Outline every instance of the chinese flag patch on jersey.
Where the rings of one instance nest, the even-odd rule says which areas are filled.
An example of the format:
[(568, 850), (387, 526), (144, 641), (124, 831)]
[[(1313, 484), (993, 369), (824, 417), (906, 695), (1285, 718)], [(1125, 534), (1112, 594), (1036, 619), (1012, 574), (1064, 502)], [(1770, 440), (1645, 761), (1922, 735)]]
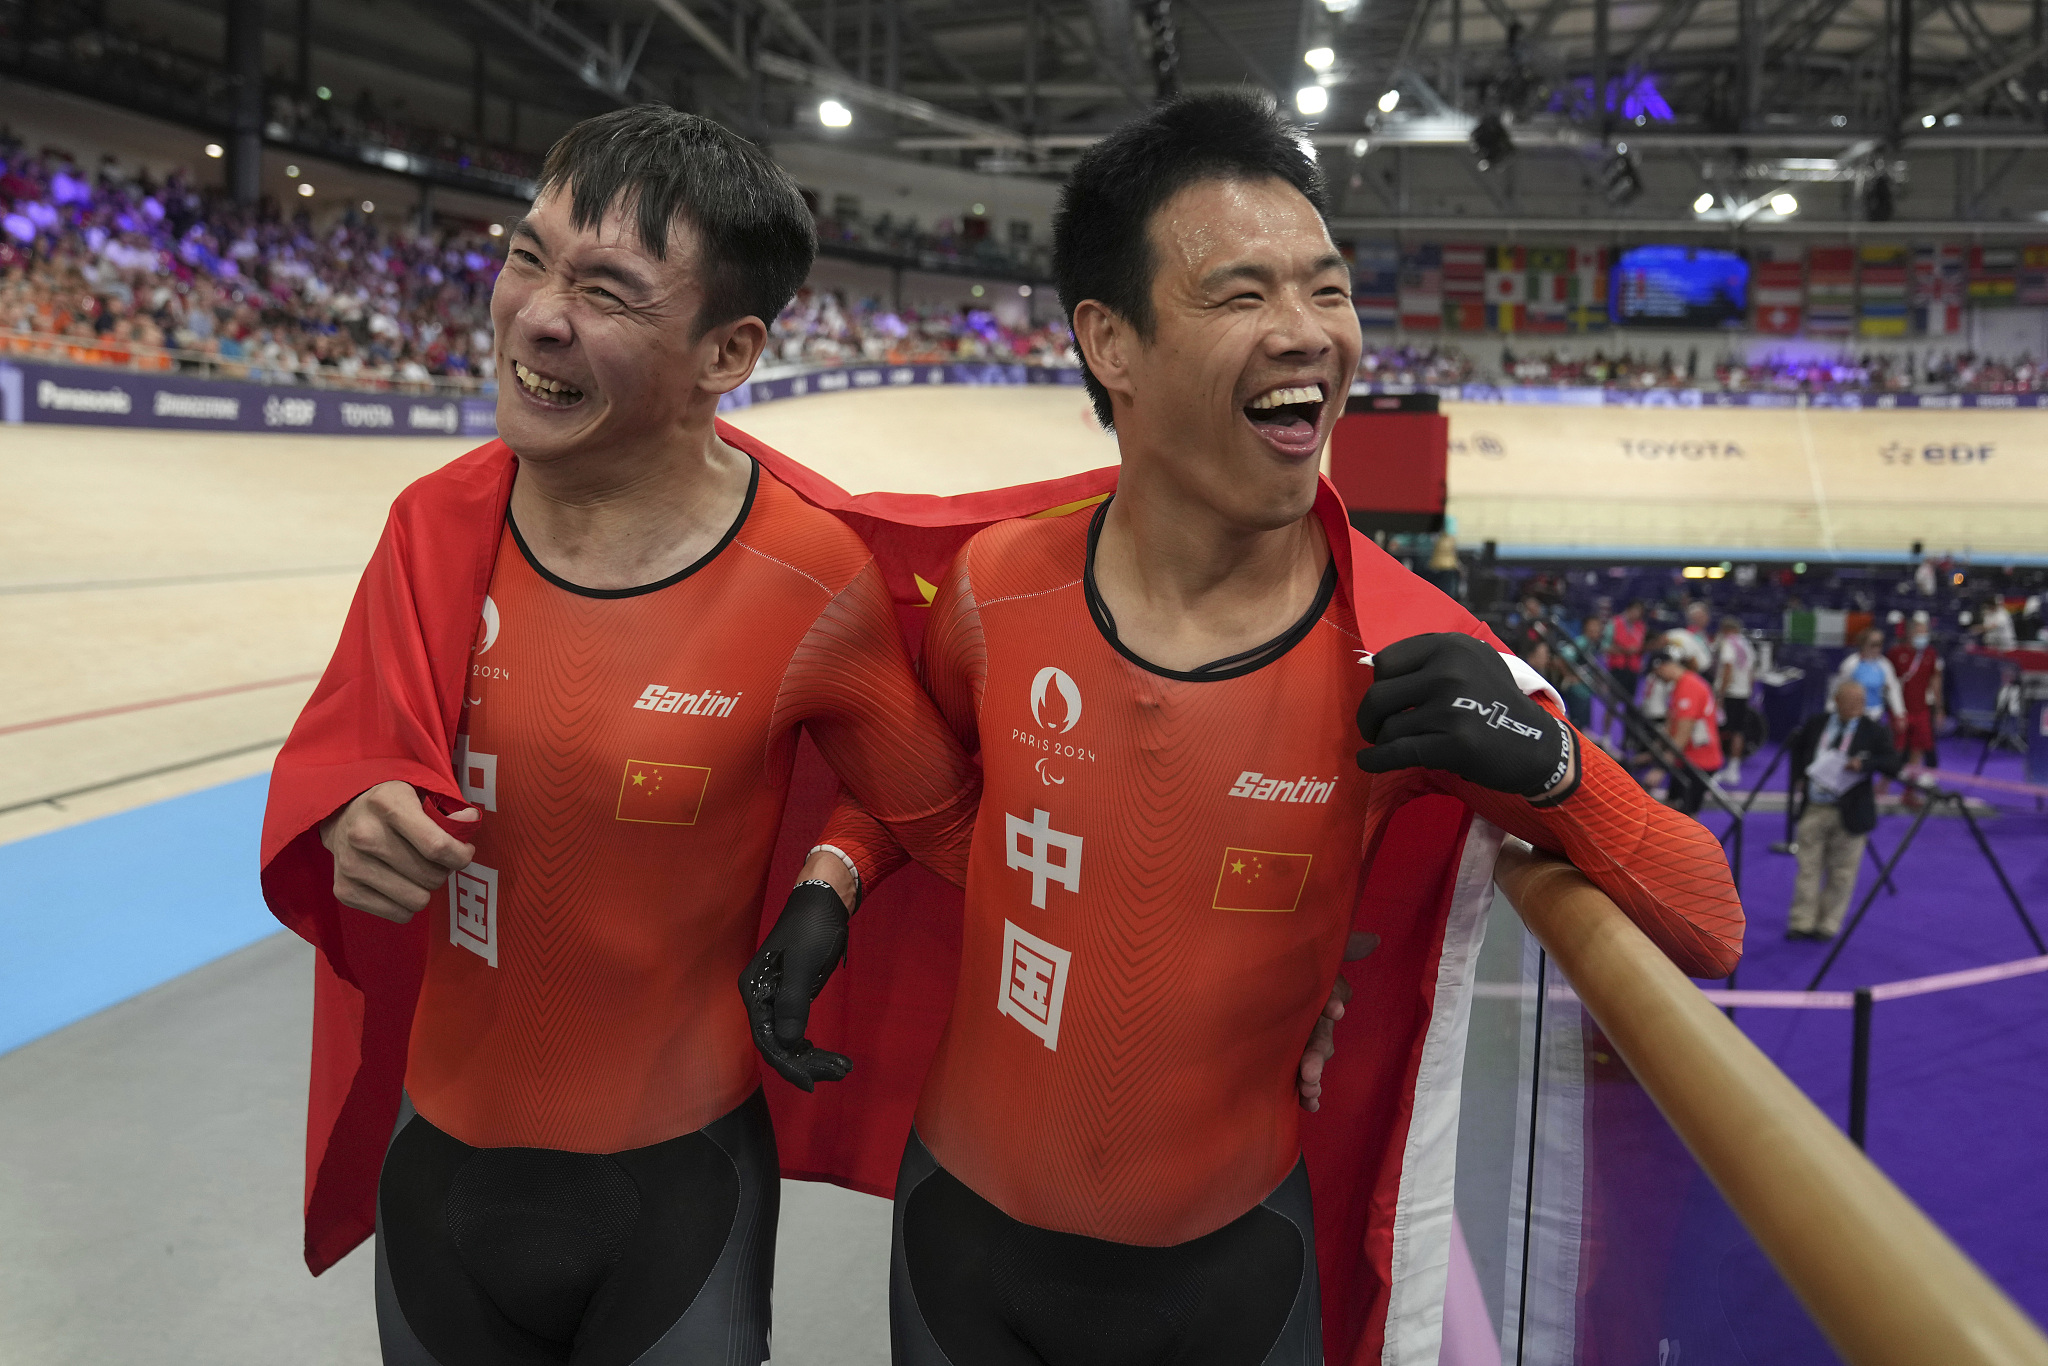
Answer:
[(1225, 848), (1212, 907), (1219, 910), (1253, 912), (1290, 912), (1296, 909), (1309, 872), (1313, 855), (1231, 848)]
[(616, 816), (619, 821), (673, 825), (695, 825), (712, 770), (706, 767), (629, 760), (624, 767)]

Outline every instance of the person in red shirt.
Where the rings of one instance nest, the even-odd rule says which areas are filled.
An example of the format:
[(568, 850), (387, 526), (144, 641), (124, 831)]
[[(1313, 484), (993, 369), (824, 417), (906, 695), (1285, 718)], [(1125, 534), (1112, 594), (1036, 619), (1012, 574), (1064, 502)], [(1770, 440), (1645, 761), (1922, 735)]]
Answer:
[[(503, 447), (486, 447), (402, 494), (386, 541), (421, 534), (407, 511), (463, 481), (509, 484), (461, 699), (451, 764), (469, 808), (446, 815), (419, 796), (444, 777), (398, 758), (361, 760), (346, 790), (361, 792), (319, 824), (342, 905), (402, 923), (425, 909), (433, 916), (406, 1053), (404, 1102), (384, 1160), (377, 1201), (377, 1308), (385, 1361), (410, 1366), (477, 1366), (516, 1361), (747, 1365), (765, 1360), (779, 1176), (746, 1013), (730, 987), (750, 955), (801, 730), (904, 847), (959, 883), (979, 785), (973, 765), (917, 684), (875, 559), (846, 523), (806, 502), (714, 429), (718, 398), (744, 381), (813, 258), (812, 226), (796, 186), (758, 150), (705, 119), (646, 105), (580, 123), (551, 150), (532, 211), (515, 227), (492, 301)], [(339, 652), (279, 762), (302, 765), (300, 739), (364, 694), (409, 686), (397, 666), (353, 671)], [(410, 699), (392, 696), (372, 753), (407, 754)], [(459, 581), (425, 586), (446, 597), (474, 591)]]
[[(1639, 600), (1632, 600), (1608, 625), (1605, 642), (1606, 646), (1605, 665), (1616, 681), (1622, 696), (1634, 702), (1643, 664), (1643, 655), (1648, 628), (1645, 619), (1645, 605)], [(1606, 718), (1610, 722), (1620, 722), (1617, 715)], [(1621, 733), (1626, 736), (1625, 723)]]
[[(1909, 625), (1907, 638), (1887, 652), (1903, 696), (1903, 714), (1894, 720), (1898, 746), (1910, 765), (1932, 767), (1939, 766), (1936, 739), (1944, 709), (1944, 662), (1931, 640), (1928, 613), (1916, 610)], [(1918, 805), (1919, 792), (1909, 789), (1905, 797), (1908, 804)]]
[[(1713, 687), (1686, 663), (1684, 655), (1662, 650), (1651, 657), (1655, 677), (1671, 686), (1665, 719), (1666, 735), (1700, 774), (1711, 775), (1721, 770), (1724, 762)], [(1669, 773), (1669, 802), (1673, 808), (1689, 815), (1696, 813), (1707, 795), (1703, 779), (1688, 771), (1673, 768)]]
[[(1424, 1032), (1407, 1011), (1461, 955), (1462, 933), (1384, 890), (1353, 920), (1377, 850), (1411, 814), (1451, 797), (1486, 822), (1573, 858), (1690, 972), (1724, 975), (1740, 947), (1741, 913), (1713, 837), (1654, 803), (1597, 748), (1583, 747), (1540, 681), (1434, 589), (1371, 560), (1316, 467), (1362, 345), (1343, 261), (1326, 235), (1321, 174), (1268, 101), (1236, 94), (1176, 100), (1097, 144), (1069, 176), (1056, 228), (1055, 259), (1098, 414), (1118, 436), (1123, 463), (1114, 496), (1062, 515), (996, 525), (971, 539), (937, 589), (922, 644), (923, 681), (962, 743), (980, 754), (985, 788), (970, 844), (961, 963), (947, 1031), (925, 1082), (898, 1181), (890, 1294), (898, 1366), (1051, 1366), (1168, 1360), (1206, 1366), (1307, 1366), (1325, 1359), (1315, 1220), (1295, 1101), (1296, 1067), (1354, 932), (1380, 940), (1390, 973), (1363, 1024), (1383, 1124), (1413, 1105)], [(824, 886), (800, 886), (741, 981), (765, 1058), (799, 1085), (845, 1072), (845, 1061), (804, 1038), (809, 1005), (843, 946), (851, 883), (829, 855), (806, 867)], [(1379, 1302), (1346, 1308), (1354, 1328), (1425, 1351), (1432, 1272), (1403, 1285), (1378, 1261)], [(1420, 1174), (1397, 1184), (1399, 1261), (1441, 1267), (1449, 1192)], [(825, 834), (870, 887), (902, 859), (857, 799), (844, 801)]]

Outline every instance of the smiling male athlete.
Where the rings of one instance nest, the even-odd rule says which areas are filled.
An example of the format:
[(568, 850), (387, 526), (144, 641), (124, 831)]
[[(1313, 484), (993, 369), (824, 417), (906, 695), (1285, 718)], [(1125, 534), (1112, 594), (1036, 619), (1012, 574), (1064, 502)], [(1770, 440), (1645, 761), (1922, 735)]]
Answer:
[[(1689, 972), (1724, 975), (1739, 954), (1742, 916), (1713, 837), (1652, 801), (1595, 747), (1580, 748), (1552, 698), (1533, 700), (1472, 618), (1355, 537), (1316, 467), (1362, 348), (1346, 267), (1326, 233), (1321, 173), (1268, 101), (1233, 93), (1167, 104), (1095, 145), (1069, 175), (1055, 229), (1055, 267), (1098, 413), (1119, 439), (1122, 463), (1113, 498), (1081, 513), (995, 525), (969, 541), (938, 590), (923, 640), (924, 682), (954, 730), (984, 762), (984, 792), (969, 857), (963, 949), (950, 1022), (925, 1083), (897, 1187), (890, 1313), (898, 1366), (1316, 1366), (1332, 1323), (1331, 1360), (1433, 1361), (1449, 1226), (1449, 1162), (1464, 995), (1499, 827), (1574, 859)], [(840, 890), (801, 885), (742, 981), (765, 1057), (801, 1085), (838, 1074), (843, 1061), (804, 1040), (808, 1004), (845, 942), (847, 874), (817, 855), (806, 871)], [(1350, 1018), (1362, 1090), (1306, 1123), (1295, 1105), (1296, 1069), (1353, 928), (1379, 936)], [(1303, 1131), (1345, 1101), (1357, 1140), (1331, 1174), (1353, 1186), (1336, 1255), (1366, 1262), (1323, 1306)], [(874, 883), (897, 857), (857, 803), (843, 803), (826, 834)]]
[[(758, 150), (705, 119), (646, 105), (581, 123), (551, 149), (531, 213), (516, 226), (492, 302), (502, 438), (401, 494), (333, 662), (278, 762), (264, 844), (270, 904), (324, 951), (313, 1099), (335, 1128), (316, 1137), (308, 1221), (373, 1122), (391, 1135), (377, 1190), (377, 1305), (384, 1360), (398, 1366), (563, 1362), (583, 1366), (751, 1366), (765, 1359), (779, 1173), (747, 1020), (730, 987), (757, 940), (761, 899), (801, 730), (907, 846), (958, 881), (975, 801), (975, 770), (916, 683), (874, 557), (844, 522), (806, 502), (715, 429), (717, 400), (748, 378), (774, 319), (811, 267), (814, 229), (795, 185)], [(392, 1133), (391, 1097), (333, 1074), (402, 1048), (406, 1101)], [(362, 1235), (332, 1209), (319, 1211), (316, 1270)]]

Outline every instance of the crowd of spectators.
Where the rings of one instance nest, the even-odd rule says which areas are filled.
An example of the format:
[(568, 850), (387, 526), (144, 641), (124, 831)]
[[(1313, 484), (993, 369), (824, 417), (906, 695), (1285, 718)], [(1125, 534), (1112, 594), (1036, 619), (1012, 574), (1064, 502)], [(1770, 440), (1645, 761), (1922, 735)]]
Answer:
[[(289, 216), (240, 208), (175, 172), (159, 179), (108, 160), (89, 168), (54, 150), (33, 151), (0, 130), (0, 348), (27, 355), (152, 368), (186, 367), (270, 381), (459, 386), (489, 379), (489, 292), (502, 258), (502, 239), (462, 227), (425, 233), (349, 209), (317, 228), (304, 210)], [(1921, 389), (1986, 392), (2048, 391), (2048, 367), (2027, 356), (2005, 360), (1969, 352), (1845, 354), (1831, 358), (1591, 351), (1579, 355), (1501, 347), (1498, 371), (1490, 375), (1454, 343), (1370, 345), (1361, 356), (1360, 381), (1396, 387), (1440, 387), (1492, 381), (1540, 385), (1827, 392)], [(774, 324), (767, 361), (780, 364), (1000, 360), (1047, 366), (1072, 365), (1071, 337), (1059, 322), (1008, 325), (982, 306), (898, 308), (824, 289), (806, 289)], [(930, 239), (911, 224), (879, 220), (860, 231), (866, 244), (909, 253)], [(821, 236), (846, 235), (847, 224), (821, 219)], [(968, 255), (986, 243), (953, 242)]]
[(1425, 387), (1464, 384), (1476, 378), (1477, 372), (1471, 359), (1456, 347), (1448, 345), (1398, 345), (1394, 346), (1368, 346), (1362, 355), (1358, 375), (1361, 381), (1371, 384)]
[[(485, 380), (490, 356), (489, 291), (502, 258), (502, 242), (482, 232), (394, 230), (351, 210), (317, 231), (304, 211), (288, 218), (250, 212), (192, 186), (181, 172), (158, 179), (108, 161), (89, 169), (56, 152), (34, 152), (0, 132), (0, 348), (28, 357), (157, 369), (188, 368), (266, 381), (417, 385)], [(807, 288), (774, 323), (770, 363), (1001, 361), (1050, 366), (1070, 364), (1070, 337), (1059, 322), (1011, 327), (983, 307), (893, 309), (875, 300)]]
[(841, 291), (805, 288), (772, 325), (766, 362), (786, 364), (839, 364), (856, 361), (915, 363), (954, 361), (995, 361), (1053, 367), (1071, 364), (1071, 337), (1062, 323), (1051, 322), (1021, 327), (1005, 324), (986, 308), (894, 310), (874, 298), (850, 300)]
[(168, 369), (181, 365), (274, 382), (336, 380), (423, 386), (436, 379), (461, 383), (489, 367), (488, 295), (503, 254), (484, 232), (393, 230), (353, 210), (317, 232), (303, 211), (289, 218), (240, 209), (175, 172), (159, 180), (108, 161), (90, 169), (54, 152), (34, 152), (0, 132), (0, 345), (23, 356)]
[(1509, 343), (1501, 350), (1500, 375), (1506, 382), (1567, 387), (1592, 386), (1629, 389), (1692, 388), (1733, 392), (1753, 391), (1798, 394), (1913, 391), (2007, 393), (2048, 391), (2048, 366), (2026, 354), (2013, 358), (1988, 357), (1971, 351), (1882, 352), (1844, 353), (1832, 356), (1727, 353), (1704, 359), (1695, 347), (1681, 355), (1668, 348), (1656, 354), (1596, 349), (1586, 354), (1517, 350)]
[(991, 270), (1043, 272), (1049, 267), (1049, 249), (1026, 242), (1003, 243), (987, 232), (988, 220), (970, 217), (959, 220), (942, 219), (928, 230), (914, 217), (897, 218), (886, 212), (872, 218), (857, 214), (820, 212), (815, 221), (820, 244), (849, 247), (927, 264), (978, 267)]

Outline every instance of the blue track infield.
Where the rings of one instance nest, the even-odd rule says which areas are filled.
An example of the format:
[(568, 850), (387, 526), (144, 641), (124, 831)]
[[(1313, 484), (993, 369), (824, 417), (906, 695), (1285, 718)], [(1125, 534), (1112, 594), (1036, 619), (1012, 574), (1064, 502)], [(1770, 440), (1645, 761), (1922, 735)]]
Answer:
[(258, 775), (0, 847), (0, 1054), (281, 930), (262, 902), (257, 875), (258, 837), (269, 777)]

